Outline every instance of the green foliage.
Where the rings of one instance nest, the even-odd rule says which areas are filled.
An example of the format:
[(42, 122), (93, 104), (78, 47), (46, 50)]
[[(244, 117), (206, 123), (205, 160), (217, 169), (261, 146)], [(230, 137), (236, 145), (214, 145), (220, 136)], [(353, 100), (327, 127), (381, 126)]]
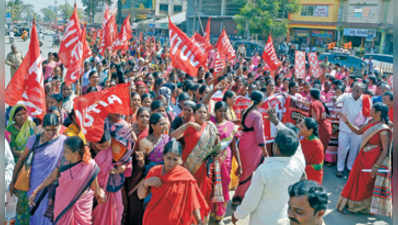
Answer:
[(240, 10), (240, 13), (234, 16), (234, 19), (237, 24), (237, 28), (240, 33), (243, 34), (250, 32), (250, 34), (255, 34), (259, 35), (260, 39), (266, 39), (270, 33), (275, 37), (280, 37), (286, 35), (287, 31), (288, 20), (287, 18), (288, 14), (293, 13), (298, 11), (299, 7), (296, 0), (233, 0), (235, 1), (246, 2)]
[(94, 22), (94, 17), (96, 13), (97, 12), (102, 10), (105, 5), (105, 4), (110, 5), (112, 4), (113, 0), (82, 0), (82, 3), (85, 8), (84, 7), (84, 11), (88, 17), (89, 18), (89, 22), (92, 23)]
[[(68, 21), (71, 16), (73, 12), (74, 8), (74, 6), (73, 6), (68, 3), (58, 6), (63, 20)], [(83, 10), (78, 8), (77, 11), (77, 15), (78, 13), (79, 20), (81, 20), (83, 15)]]
[(31, 9), (33, 5), (29, 4), (23, 4), (25, 3), (21, 0), (8, 0), (6, 4), (6, 10), (11, 13), (11, 19), (14, 21), (25, 19), (27, 19), (23, 17), (27, 17), (25, 16), (34, 14), (32, 9), (30, 12), (26, 12), (24, 16), (24, 11), (28, 11), (30, 6)]
[(43, 20), (48, 22), (53, 21), (57, 20), (56, 19), (56, 9), (52, 7), (46, 7), (48, 8), (43, 8), (39, 11), (41, 12), (43, 16)]

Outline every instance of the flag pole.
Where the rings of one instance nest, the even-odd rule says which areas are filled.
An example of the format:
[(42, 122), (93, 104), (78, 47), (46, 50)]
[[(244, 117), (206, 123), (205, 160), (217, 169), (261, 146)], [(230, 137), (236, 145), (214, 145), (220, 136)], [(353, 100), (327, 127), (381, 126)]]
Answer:
[(108, 52), (108, 80), (106, 81), (109, 81), (109, 85), (110, 87), (111, 79), (111, 66), (110, 68), (111, 65), (111, 61), (110, 63), (111, 59), (111, 54), (112, 53)]

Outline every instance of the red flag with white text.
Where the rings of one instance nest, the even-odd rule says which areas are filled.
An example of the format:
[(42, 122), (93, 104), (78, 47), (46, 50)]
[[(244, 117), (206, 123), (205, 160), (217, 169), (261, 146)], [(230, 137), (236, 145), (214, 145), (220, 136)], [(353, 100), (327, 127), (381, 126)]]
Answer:
[(75, 64), (81, 60), (81, 54), (78, 53), (82, 50), (81, 35), (82, 30), (81, 29), (77, 12), (77, 8), (75, 4), (74, 10), (67, 25), (66, 26), (64, 34), (60, 44), (60, 48), (58, 53), (60, 61), (62, 62), (65, 67), (68, 67)]
[(202, 52), (202, 53), (206, 55), (206, 58), (208, 58), (209, 53), (212, 48), (212, 45), (203, 37), (199, 34), (195, 32), (191, 39), (199, 48)]
[(98, 142), (102, 138), (104, 131), (104, 122), (108, 114), (117, 112), (119, 114), (125, 115), (129, 115), (130, 111), (130, 95), (129, 84), (125, 83), (103, 90), (99, 92), (94, 92), (78, 97), (74, 99), (74, 111), (79, 124), (87, 140), (91, 142)]
[(86, 27), (85, 25), (82, 31), (80, 42), (82, 46), (81, 47), (82, 49), (78, 52), (80, 59), (80, 60), (73, 64), (68, 66), (67, 68), (67, 72), (65, 76), (64, 83), (68, 84), (76, 82), (80, 78), (83, 73), (84, 63), (85, 59), (89, 58), (92, 54), (91, 50), (88, 43), (86, 39)]
[(29, 115), (33, 117), (43, 118), (46, 112), (46, 102), (44, 86), (44, 80), (42, 66), (42, 59), (41, 59), (39, 43), (35, 21), (33, 21), (29, 46), (28, 51), (20, 65), (8, 84), (5, 91), (5, 100), (6, 104), (13, 106), (20, 103), (26, 107)]
[(304, 51), (300, 51), (296, 50), (295, 55), (295, 73), (295, 77), (298, 79), (304, 79), (306, 75), (306, 70), (305, 66), (306, 60), (305, 53)]
[(236, 54), (232, 44), (231, 43), (225, 30), (223, 30), (219, 37), (218, 41), (217, 42), (216, 47), (218, 50), (221, 56), (222, 57), (227, 59), (229, 61), (227, 62), (233, 63), (234, 60), (236, 56)]
[(121, 28), (121, 30), (116, 41), (114, 43), (113, 50), (128, 50), (129, 45), (129, 41), (132, 37), (132, 31), (130, 23), (130, 15), (128, 15), (125, 19)]
[(269, 35), (268, 40), (265, 46), (264, 51), (262, 55), (262, 57), (264, 61), (268, 66), (270, 69), (271, 70), (277, 70), (281, 63), (278, 58), (276, 54), (275, 48), (274, 48), (272, 39), (271, 35)]
[(214, 70), (216, 74), (217, 74), (223, 71), (226, 66), (225, 60), (221, 55), (218, 50), (219, 49), (215, 49), (216, 53), (215, 52), (214, 66)]
[(174, 67), (179, 69), (192, 76), (197, 76), (197, 72), (200, 66), (204, 66), (207, 59), (207, 57), (194, 42), (189, 39), (187, 35), (171, 22), (169, 17), (169, 26), (170, 48), (170, 56), (172, 63)]

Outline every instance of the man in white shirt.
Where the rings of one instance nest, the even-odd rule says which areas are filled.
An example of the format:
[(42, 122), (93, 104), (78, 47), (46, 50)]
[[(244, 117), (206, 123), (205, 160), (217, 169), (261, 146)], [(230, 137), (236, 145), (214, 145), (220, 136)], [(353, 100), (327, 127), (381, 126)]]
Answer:
[[(337, 170), (336, 177), (342, 177), (344, 172), (346, 159), (347, 159), (347, 169), (351, 171), (354, 162), (359, 150), (362, 139), (360, 135), (355, 134), (342, 120), (340, 120), (339, 129), (338, 145), (337, 166)], [(351, 124), (354, 124), (359, 127), (366, 122), (362, 112), (363, 108), (363, 98), (362, 91), (363, 93), (363, 88), (361, 83), (353, 83), (352, 93), (346, 93), (340, 96), (337, 100), (337, 105), (342, 105), (342, 113), (346, 115)]]
[(288, 225), (325, 225), (323, 218), (325, 214), (327, 207), (328, 201), (328, 197), (327, 193), (322, 186), (313, 181), (306, 180), (302, 180), (289, 187), (288, 192), (290, 197), (289, 199), (288, 218), (279, 221), (279, 224)]
[[(236, 210), (233, 215), (232, 221), (235, 225), (238, 219), (242, 219), (250, 215), (250, 225), (264, 225), (277, 224), (280, 219), (287, 217), (288, 201), (289, 197), (287, 191), (288, 187), (300, 180), (305, 172), (305, 161), (300, 148), (299, 140), (296, 133), (292, 130), (288, 128), (278, 121), (275, 114), (275, 110), (269, 110), (270, 120), (277, 124), (278, 133), (275, 138), (274, 149), (274, 157), (266, 158), (253, 174), (252, 182), (241, 204)], [(297, 151), (301, 152), (300, 156), (296, 155)]]

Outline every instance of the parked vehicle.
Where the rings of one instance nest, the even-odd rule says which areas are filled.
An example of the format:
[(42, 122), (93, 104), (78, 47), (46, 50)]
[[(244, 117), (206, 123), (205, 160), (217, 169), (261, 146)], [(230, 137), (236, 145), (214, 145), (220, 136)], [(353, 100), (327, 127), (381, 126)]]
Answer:
[(394, 60), (392, 55), (382, 54), (365, 54), (363, 58), (364, 61), (368, 63), (370, 59), (371, 58), (372, 58), (372, 62), (373, 64), (374, 70), (380, 73), (393, 73), (393, 62)]
[(361, 73), (367, 70), (367, 64), (365, 61), (358, 57), (344, 53), (321, 53), (319, 56), (319, 60), (324, 61), (327, 56), (329, 62), (333, 64), (338, 64), (342, 66), (346, 66), (348, 68), (352, 69), (356, 73)]

